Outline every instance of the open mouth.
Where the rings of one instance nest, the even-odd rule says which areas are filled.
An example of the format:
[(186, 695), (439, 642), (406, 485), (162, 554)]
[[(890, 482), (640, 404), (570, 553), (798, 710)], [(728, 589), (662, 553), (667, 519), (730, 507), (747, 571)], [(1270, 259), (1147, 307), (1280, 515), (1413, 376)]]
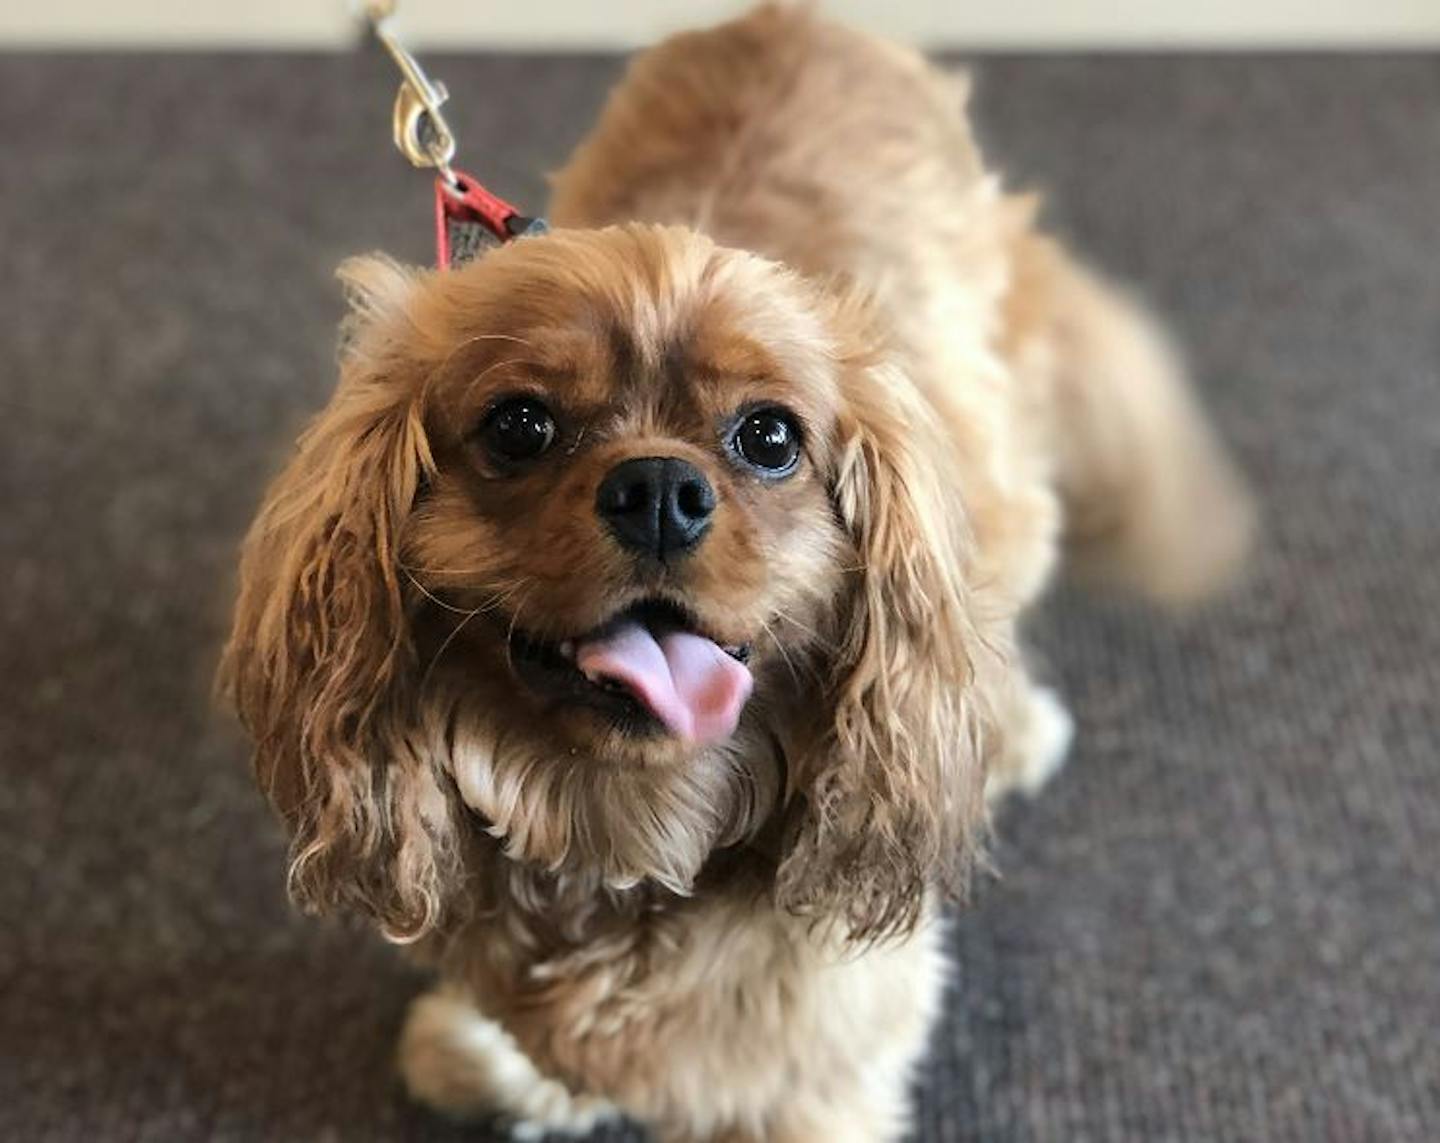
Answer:
[(558, 685), (567, 696), (610, 715), (617, 724), (631, 730), (660, 729), (687, 742), (710, 743), (726, 739), (734, 730), (754, 683), (748, 667), (749, 644), (722, 644), (703, 632), (692, 614), (669, 600), (647, 599), (628, 606), (600, 626), (580, 636), (551, 643), (519, 631), (511, 636), (512, 658), (532, 682), (543, 682), (553, 691)]

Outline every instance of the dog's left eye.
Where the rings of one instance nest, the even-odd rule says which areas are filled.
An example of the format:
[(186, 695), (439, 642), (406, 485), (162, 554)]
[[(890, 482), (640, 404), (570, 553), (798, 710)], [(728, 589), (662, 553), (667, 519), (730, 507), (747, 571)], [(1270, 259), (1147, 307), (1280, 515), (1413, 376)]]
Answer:
[(800, 450), (800, 431), (794, 419), (783, 410), (776, 408), (762, 408), (746, 415), (737, 426), (731, 439), (731, 447), (746, 463), (772, 477), (789, 473), (798, 462)]
[(479, 436), (485, 447), (494, 455), (507, 461), (520, 461), (532, 459), (541, 455), (553, 444), (557, 431), (553, 416), (543, 403), (531, 397), (519, 397), (505, 401), (494, 408), (482, 424)]

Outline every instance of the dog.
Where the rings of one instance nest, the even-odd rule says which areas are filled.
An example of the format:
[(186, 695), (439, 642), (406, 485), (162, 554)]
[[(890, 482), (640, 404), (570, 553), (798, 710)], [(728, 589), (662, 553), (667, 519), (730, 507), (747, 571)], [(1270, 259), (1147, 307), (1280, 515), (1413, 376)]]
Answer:
[(636, 58), (592, 132), (554, 179), (551, 233), (508, 243), (460, 269), (427, 273), (372, 256), (341, 269), (351, 297), (337, 388), (267, 495), (242, 552), (239, 598), (221, 677), (255, 743), (255, 773), (292, 835), (288, 888), (302, 907), (357, 911), (437, 973), (437, 988), (414, 1002), (401, 1036), (400, 1070), (412, 1096), (452, 1116), (501, 1117), (521, 1133), (582, 1132), (610, 1116), (634, 1116), (666, 1141), (892, 1141), (906, 1130), (908, 1085), (947, 981), (941, 915), (982, 859), (991, 806), (1009, 791), (1036, 791), (1063, 761), (1072, 732), (1064, 706), (1029, 674), (1016, 623), (1066, 559), (1077, 572), (1181, 604), (1222, 586), (1240, 565), (1253, 530), (1250, 500), (1152, 319), (1038, 229), (1034, 200), (1007, 193), (982, 163), (964, 113), (966, 87), (909, 52), (789, 7), (766, 6), (719, 28), (676, 36)]

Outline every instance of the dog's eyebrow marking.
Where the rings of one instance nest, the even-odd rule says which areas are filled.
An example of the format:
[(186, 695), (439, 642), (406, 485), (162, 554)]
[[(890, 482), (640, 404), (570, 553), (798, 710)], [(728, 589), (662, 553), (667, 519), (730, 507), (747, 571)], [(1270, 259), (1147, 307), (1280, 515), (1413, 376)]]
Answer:
[(639, 380), (637, 369), (639, 362), (639, 353), (630, 332), (623, 323), (617, 320), (609, 322), (606, 332), (613, 372), (616, 378), (624, 383), (633, 383)]
[(695, 350), (689, 361), (689, 368), (711, 378), (736, 377), (754, 381), (762, 381), (775, 378), (780, 372), (774, 358), (761, 346), (743, 335), (724, 339), (721, 345), (703, 345)]
[(667, 382), (676, 387), (685, 380), (693, 366), (691, 349), (693, 337), (686, 332), (667, 339), (663, 355), (663, 373)]

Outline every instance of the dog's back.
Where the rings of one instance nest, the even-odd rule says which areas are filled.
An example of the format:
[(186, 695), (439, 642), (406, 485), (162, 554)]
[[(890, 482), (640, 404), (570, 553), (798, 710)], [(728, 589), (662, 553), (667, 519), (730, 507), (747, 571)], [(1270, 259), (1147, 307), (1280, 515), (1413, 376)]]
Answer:
[[(709, 30), (680, 34), (636, 58), (595, 128), (556, 177), (552, 217), (561, 226), (596, 226), (639, 220), (690, 225), (727, 245), (755, 251), (809, 275), (849, 277), (873, 295), (921, 301), (916, 281), (928, 253), (943, 254), (945, 275), (955, 277), (957, 256), (973, 255), (972, 272), (988, 259), (990, 285), (998, 287), (1000, 274), (989, 226), (998, 196), (985, 174), (962, 112), (967, 86), (962, 76), (944, 76), (914, 52), (816, 18), (808, 9), (766, 4), (741, 19)], [(959, 240), (967, 235), (976, 241), (969, 251)]]

